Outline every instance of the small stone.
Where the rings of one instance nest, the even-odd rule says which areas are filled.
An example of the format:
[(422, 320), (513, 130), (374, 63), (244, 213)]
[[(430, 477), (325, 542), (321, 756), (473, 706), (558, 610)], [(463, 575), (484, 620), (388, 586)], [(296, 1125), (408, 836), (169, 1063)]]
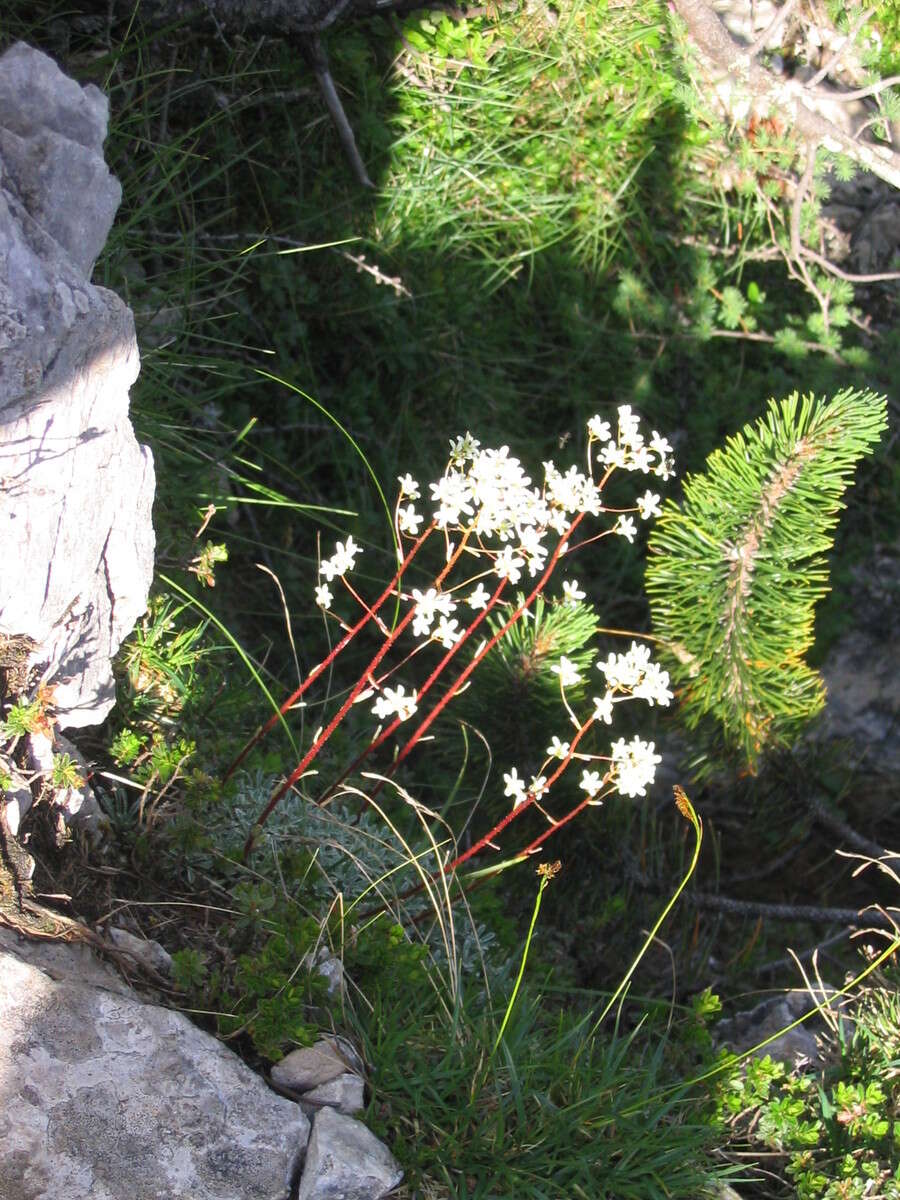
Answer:
[(389, 1150), (360, 1122), (325, 1107), (315, 1115), (297, 1200), (380, 1200), (401, 1182), (404, 1173)]
[(332, 1042), (321, 1038), (314, 1046), (301, 1048), (291, 1052), (272, 1068), (271, 1075), (274, 1082), (280, 1086), (302, 1094), (311, 1089), (330, 1082), (346, 1072), (348, 1065)]
[(110, 928), (107, 935), (117, 948), (127, 953), (141, 964), (160, 974), (167, 976), (171, 974), (172, 958), (168, 953), (157, 941), (140, 938), (121, 928)]
[(300, 1098), (301, 1106), (308, 1115), (325, 1106), (331, 1107), (346, 1115), (352, 1115), (364, 1109), (364, 1081), (358, 1074), (347, 1072), (302, 1094)]

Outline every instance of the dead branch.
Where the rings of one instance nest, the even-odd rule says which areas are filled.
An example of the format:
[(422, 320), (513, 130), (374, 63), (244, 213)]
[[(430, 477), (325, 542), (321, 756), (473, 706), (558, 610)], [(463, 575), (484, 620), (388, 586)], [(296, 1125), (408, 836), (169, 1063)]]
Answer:
[(816, 147), (823, 146), (831, 152), (843, 154), (896, 188), (900, 188), (900, 155), (886, 145), (857, 142), (817, 110), (815, 93), (798, 81), (780, 78), (761, 66), (749, 52), (732, 38), (705, 0), (672, 0), (673, 6), (685, 24), (691, 41), (701, 57), (703, 68), (725, 110), (733, 121), (740, 122), (754, 115), (765, 117), (774, 111), (792, 127), (803, 142)]

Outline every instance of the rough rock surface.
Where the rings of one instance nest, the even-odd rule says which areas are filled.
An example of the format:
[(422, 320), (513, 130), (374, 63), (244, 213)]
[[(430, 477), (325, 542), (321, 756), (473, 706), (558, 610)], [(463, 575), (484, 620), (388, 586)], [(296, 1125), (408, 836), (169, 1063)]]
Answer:
[[(815, 1063), (823, 1059), (819, 1041), (828, 1028), (841, 1027), (846, 1038), (852, 1036), (852, 1019), (845, 1014), (847, 1002), (832, 988), (825, 986), (824, 991), (795, 989), (767, 998), (751, 1010), (738, 1013), (732, 1018), (718, 1022), (715, 1033), (718, 1044), (725, 1045), (737, 1053), (744, 1053), (769, 1038), (775, 1038), (757, 1052), (757, 1057), (769, 1056), (792, 1067), (805, 1063)], [(775, 1037), (819, 1004), (823, 1004), (827, 999), (830, 1012), (827, 1020), (818, 1014), (792, 1029)]]
[(11, 936), (0, 940), (0, 1195), (6, 1200), (225, 1200), (286, 1200), (308, 1139), (309, 1123), (297, 1104), (276, 1095), (227, 1048), (176, 1012), (143, 1002), (98, 963), (90, 968), (90, 983), (78, 973), (90, 962), (71, 957), (71, 947), (53, 947), (57, 954), (40, 967), (9, 951)]
[(900, 545), (881, 547), (873, 557), (854, 571), (854, 582), (850, 590), (849, 605), (853, 614), (853, 627), (840, 637), (821, 668), (828, 690), (828, 701), (822, 725), (825, 737), (853, 740), (876, 769), (893, 775), (900, 771), (900, 627)]
[(297, 1200), (379, 1200), (401, 1182), (402, 1171), (390, 1153), (363, 1124), (326, 1107), (315, 1116)]
[(101, 154), (107, 126), (107, 100), (97, 88), (74, 83), (46, 56), (20, 43), (0, 56), (0, 563), (0, 637), (32, 639), (30, 662), (53, 687), (58, 724), (64, 728), (100, 722), (112, 706), (114, 694), (110, 659), (145, 607), (152, 572), (154, 541), (151, 519), (154, 478), (150, 452), (137, 444), (128, 416), (128, 390), (140, 368), (131, 311), (113, 294), (88, 282), (95, 259), (106, 239), (121, 192)]

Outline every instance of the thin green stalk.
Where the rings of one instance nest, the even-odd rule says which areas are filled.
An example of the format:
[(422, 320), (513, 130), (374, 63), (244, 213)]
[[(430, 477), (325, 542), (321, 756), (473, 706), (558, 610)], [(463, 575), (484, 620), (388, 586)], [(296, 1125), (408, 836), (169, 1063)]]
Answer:
[(542, 863), (538, 868), (540, 879), (539, 889), (536, 896), (533, 911), (517, 976), (501, 1025), (492, 1049), (490, 1059), (494, 1057), (509, 1021), (520, 987), (523, 977), (533, 935), (540, 909), (544, 890), (559, 869), (559, 863), (551, 865)]
[(680, 812), (692, 825), (695, 835), (695, 845), (693, 855), (687, 871), (677, 888), (650, 931), (632, 963), (576, 1053), (573, 1063), (573, 1070), (583, 1049), (592, 1038), (614, 1005), (623, 993), (651, 943), (696, 869), (702, 842), (702, 822), (683, 790), (676, 786), (674, 790), (676, 803)]
[(159, 578), (167, 585), (183, 597), (191, 605), (198, 609), (222, 634), (234, 649), (265, 696), (275, 713), (273, 720), (277, 719), (284, 729), (294, 752), (298, 752), (298, 747), (277, 702), (266, 686), (247, 653), (230, 631), (216, 615), (178, 583), (161, 572)]

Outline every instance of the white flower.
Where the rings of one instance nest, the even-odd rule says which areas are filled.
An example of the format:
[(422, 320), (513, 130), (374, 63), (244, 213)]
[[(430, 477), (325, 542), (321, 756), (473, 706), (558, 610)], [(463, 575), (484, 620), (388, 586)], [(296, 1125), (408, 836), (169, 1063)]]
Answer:
[(630, 690), (639, 684), (650, 664), (650, 648), (632, 641), (631, 646), (626, 654), (610, 654), (606, 661), (597, 664), (599, 670), (605, 675), (608, 687), (614, 689), (618, 687)]
[(582, 773), (582, 778), (578, 786), (589, 795), (593, 795), (601, 789), (602, 785), (602, 777), (598, 771), (585, 769)]
[(548, 791), (546, 776), (541, 775), (532, 777), (528, 790), (529, 794), (538, 799)]
[(490, 599), (490, 594), (484, 586), (483, 582), (479, 582), (477, 586), (467, 598), (468, 605), (474, 610), (485, 609)]
[(653, 452), (657, 453), (663, 459), (672, 454), (673, 448), (666, 438), (660, 436), (658, 432), (654, 430), (653, 435), (649, 443), (649, 449)]
[(568, 755), (570, 747), (570, 743), (561, 741), (558, 737), (554, 735), (551, 744), (546, 750), (547, 756), (554, 759), (564, 760)]
[(577, 580), (563, 582), (564, 603), (570, 607), (575, 607), (578, 601), (585, 599), (586, 593), (581, 590)]
[(652, 469), (651, 457), (648, 448), (642, 445), (640, 446), (632, 447), (633, 453), (630, 458), (626, 461), (626, 468), (631, 471), (639, 471), (646, 474), (650, 473)]
[(504, 774), (505, 789), (503, 794), (507, 797), (513, 798), (514, 802), (514, 808), (525, 802), (526, 796), (526, 788), (523, 780), (519, 778), (515, 766), (511, 771)]
[(626, 462), (626, 451), (611, 439), (604, 447), (598, 456), (600, 461), (604, 466), (611, 467), (624, 467)]
[(332, 594), (327, 584), (320, 584), (315, 587), (316, 604), (325, 610), (330, 609), (333, 599)]
[(525, 564), (523, 559), (515, 555), (511, 547), (507, 546), (497, 555), (494, 566), (495, 573), (502, 579), (508, 579), (511, 584), (517, 583), (521, 577), (521, 569)]
[(415, 713), (417, 706), (416, 702), (417, 694), (415, 690), (408, 696), (401, 684), (396, 688), (384, 688), (382, 693), (375, 702), (372, 711), (379, 719), (383, 719), (395, 713), (401, 720), (406, 720)]
[(429, 589), (424, 593), (414, 587), (412, 594), (416, 607), (412, 628), (413, 635), (419, 637), (430, 637), (431, 627), (436, 617), (436, 603), (438, 595), (435, 589)]
[(613, 692), (609, 689), (602, 699), (595, 697), (593, 698), (594, 706), (593, 718), (598, 721), (602, 721), (608, 725), (612, 724), (613, 715)]
[(633, 413), (629, 405), (618, 406), (619, 440), (622, 444), (632, 448), (637, 448), (643, 444), (643, 438), (639, 431), (639, 416)]
[(437, 483), (429, 484), (433, 500), (439, 505), (435, 511), (435, 521), (439, 528), (443, 529), (459, 524), (461, 515), (473, 516), (474, 510), (471, 504), (472, 496), (471, 488), (464, 474), (458, 471), (448, 471)]
[(329, 582), (336, 576), (342, 576), (353, 569), (355, 556), (362, 552), (361, 548), (353, 542), (352, 536), (348, 536), (346, 543), (337, 542), (335, 554), (331, 558), (322, 563), (320, 569), (321, 573)]
[(633, 518), (626, 515), (621, 515), (613, 531), (615, 533), (626, 538), (632, 544), (636, 533), (636, 526)]
[(646, 786), (655, 779), (656, 764), (661, 762), (661, 756), (654, 753), (655, 746), (653, 742), (644, 742), (636, 735), (628, 745), (622, 738), (613, 744), (611, 754), (615, 777), (616, 790), (621, 794), (630, 797), (646, 795)]
[(640, 516), (643, 520), (647, 520), (652, 516), (660, 517), (661, 511), (659, 504), (660, 496), (652, 492), (648, 489), (642, 497), (637, 498), (636, 503), (639, 510)]
[(634, 697), (644, 699), (652, 706), (656, 703), (667, 707), (673, 698), (673, 694), (669, 689), (669, 675), (656, 663), (648, 663), (644, 676), (633, 689), (632, 693)]
[(462, 631), (457, 629), (458, 623), (456, 619), (450, 620), (445, 616), (441, 616), (437, 627), (432, 636), (446, 648), (450, 648), (462, 637)]
[(611, 436), (611, 428), (609, 422), (601, 419), (600, 415), (596, 415), (587, 422), (587, 428), (592, 439), (603, 441), (609, 440)]
[(451, 462), (458, 465), (474, 457), (480, 446), (480, 442), (467, 432), (464, 436), (460, 436), (450, 441), (450, 454)]
[(405, 497), (414, 500), (420, 498), (420, 492), (419, 485), (408, 472), (407, 474), (397, 477), (401, 486), (401, 497)]
[(411, 503), (404, 508), (398, 509), (398, 521), (401, 532), (416, 536), (418, 532), (418, 525), (422, 523), (423, 517), (415, 512), (414, 506)]
[(573, 686), (581, 682), (582, 678), (575, 664), (565, 656), (561, 656), (559, 663), (551, 667), (551, 671), (559, 675), (562, 687)]

